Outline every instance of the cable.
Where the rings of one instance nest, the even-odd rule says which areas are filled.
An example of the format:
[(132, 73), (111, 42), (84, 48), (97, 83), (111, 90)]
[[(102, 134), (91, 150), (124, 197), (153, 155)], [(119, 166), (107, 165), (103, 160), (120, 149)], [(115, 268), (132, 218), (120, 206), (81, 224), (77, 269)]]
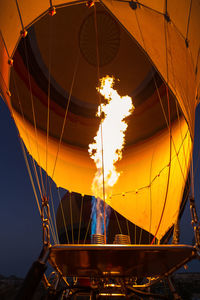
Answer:
[[(62, 128), (58, 145), (56, 156), (53, 169), (52, 176), (51, 175), (52, 181), (54, 176), (54, 175), (58, 158), (58, 156), (60, 149), (61, 144), (64, 132), (67, 116), (70, 102), (72, 94), (73, 86), (74, 86), (75, 78), (78, 66), (79, 60), (79, 54), (78, 52), (77, 59), (75, 67), (73, 76), (72, 81), (68, 98), (65, 114), (63, 122)], [(51, 184), (50, 187), (51, 189)]]
[(52, 32), (52, 17), (50, 17), (49, 20), (49, 67), (48, 72), (48, 88), (47, 105), (47, 123), (46, 128), (47, 126), (46, 144), (46, 193), (47, 191), (47, 178), (48, 164), (47, 166), (48, 158), (48, 145), (49, 133), (50, 115), (50, 100), (51, 82), (51, 71), (52, 57), (51, 52), (52, 54), (51, 36)]
[[(21, 102), (19, 95), (18, 89), (17, 86), (15, 76), (15, 74), (14, 69), (11, 74), (12, 74), (13, 84), (14, 82), (14, 88), (16, 92), (19, 105), (21, 114), (23, 119), (25, 125), (25, 118)], [(38, 187), (40, 194), (41, 200), (42, 198), (42, 193), (39, 179), (36, 166), (35, 161), (32, 156), (30, 156), (31, 158), (32, 163), (36, 179)], [(29, 145), (30, 150), (32, 153), (32, 149), (29, 137), (29, 135), (26, 129), (26, 126), (24, 126), (25, 134), (26, 134)]]
[(79, 224), (78, 239), (78, 245), (79, 243), (80, 237), (80, 233), (82, 218), (83, 204), (83, 200), (84, 196), (82, 194), (81, 196), (81, 206), (80, 215)]
[(127, 231), (128, 236), (130, 236), (129, 224), (128, 219), (126, 219), (126, 223)]
[(74, 245), (74, 239), (73, 224), (73, 220), (72, 205), (71, 196), (71, 192), (69, 192), (69, 197), (70, 211), (70, 216), (71, 226), (71, 230), (72, 242)]
[(69, 245), (69, 238), (67, 228), (64, 214), (62, 202), (59, 190), (59, 188), (57, 188), (57, 191), (59, 199), (61, 210), (62, 215), (63, 219), (64, 226), (67, 240), (67, 241)]
[[(105, 209), (106, 211), (105, 194), (105, 183), (104, 164), (104, 156), (103, 137), (102, 120), (101, 101), (101, 97), (99, 93), (98, 94), (99, 104), (101, 121), (100, 125), (101, 137), (101, 142), (102, 150), (101, 148), (102, 156), (102, 170), (103, 188), (103, 193), (104, 211), (104, 242), (106, 245), (106, 216)], [(94, 19), (95, 29), (96, 47), (97, 65), (97, 71), (98, 83), (100, 79), (99, 60), (99, 55), (98, 36), (97, 20), (96, 11), (96, 5), (94, 1)]]
[(85, 244), (88, 233), (91, 222), (91, 217), (90, 217), (87, 228), (84, 240), (84, 244)]
[(117, 222), (120, 232), (120, 234), (122, 234), (122, 230), (120, 224), (120, 223), (116, 212), (113, 208), (114, 212)]
[(30, 93), (31, 103), (33, 119), (35, 134), (36, 140), (36, 144), (38, 156), (39, 167), (41, 180), (42, 185), (43, 189), (43, 194), (44, 192), (44, 187), (42, 174), (41, 167), (39, 151), (38, 140), (38, 135), (37, 130), (36, 119), (34, 105), (32, 90), (30, 74), (28, 57), (28, 53), (26, 43), (26, 39), (24, 39), (24, 43), (25, 55), (26, 62), (28, 74), (28, 78)]
[(41, 216), (41, 209), (39, 203), (39, 202), (36, 191), (34, 183), (31, 172), (28, 161), (26, 154), (26, 153), (22, 139), (19, 136), (19, 140), (21, 145), (22, 150), (26, 165), (30, 179), (33, 190), (35, 197), (38, 208), (40, 214)]
[[(50, 197), (52, 205), (53, 215), (54, 222), (55, 226), (55, 233), (57, 242), (59, 245), (59, 240), (57, 228), (57, 224), (56, 219), (54, 206), (53, 199), (52, 191), (50, 188)], [(50, 184), (49, 181), (49, 177), (48, 179), (48, 183)]]

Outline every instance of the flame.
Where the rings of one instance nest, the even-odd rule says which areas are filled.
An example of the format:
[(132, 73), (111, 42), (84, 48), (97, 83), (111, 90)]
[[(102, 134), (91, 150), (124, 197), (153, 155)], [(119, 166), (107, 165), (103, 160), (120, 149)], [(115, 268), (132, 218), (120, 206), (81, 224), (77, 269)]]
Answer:
[(113, 185), (116, 183), (120, 175), (120, 173), (116, 171), (115, 163), (122, 158), (122, 150), (124, 146), (125, 138), (125, 132), (128, 126), (124, 119), (131, 114), (134, 108), (131, 97), (127, 96), (121, 97), (116, 90), (113, 89), (114, 79), (115, 78), (107, 76), (100, 80), (101, 86), (96, 90), (107, 100), (106, 104), (101, 103), (98, 108), (97, 116), (101, 117), (103, 115), (96, 137), (93, 138), (95, 142), (89, 145), (89, 150), (90, 157), (94, 160), (97, 170), (92, 185), (93, 194), (97, 197), (104, 199), (103, 190), (103, 185), (104, 183), (105, 196), (106, 200), (111, 193)]

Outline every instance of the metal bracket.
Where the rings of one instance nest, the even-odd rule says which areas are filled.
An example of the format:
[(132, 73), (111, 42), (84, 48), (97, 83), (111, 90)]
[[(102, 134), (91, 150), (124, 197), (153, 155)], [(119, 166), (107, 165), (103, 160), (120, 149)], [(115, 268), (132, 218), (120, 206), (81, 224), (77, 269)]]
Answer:
[(200, 246), (200, 226), (197, 213), (195, 203), (195, 199), (192, 197), (190, 197), (190, 207), (191, 219), (191, 223), (193, 227), (195, 240), (196, 246), (198, 249)]
[(50, 245), (50, 239), (49, 224), (50, 214), (49, 203), (49, 199), (45, 196), (43, 196), (42, 201), (41, 215), (43, 231), (43, 246), (45, 247), (49, 247)]

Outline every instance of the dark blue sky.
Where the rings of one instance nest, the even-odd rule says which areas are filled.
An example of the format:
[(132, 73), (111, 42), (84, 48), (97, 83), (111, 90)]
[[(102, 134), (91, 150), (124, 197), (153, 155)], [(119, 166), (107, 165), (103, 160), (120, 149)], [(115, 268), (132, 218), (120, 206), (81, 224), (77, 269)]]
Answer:
[[(13, 274), (17, 276), (24, 277), (33, 261), (39, 255), (42, 245), (42, 234), (40, 218), (32, 189), (19, 142), (16, 129), (13, 121), (10, 116), (9, 111), (0, 97), (0, 136), (1, 140), (0, 147), (0, 195), (1, 199), (0, 220), (0, 274), (7, 276)], [(193, 234), (189, 216), (189, 207), (187, 204), (181, 223), (181, 240), (185, 243), (191, 243), (193, 238)], [(200, 151), (200, 105), (197, 110), (196, 127), (197, 130), (196, 134), (195, 157), (195, 161), (197, 161), (197, 155)], [(200, 216), (200, 161), (199, 161), (196, 179), (196, 190), (198, 210)], [(200, 262), (194, 261), (187, 271), (200, 271)]]

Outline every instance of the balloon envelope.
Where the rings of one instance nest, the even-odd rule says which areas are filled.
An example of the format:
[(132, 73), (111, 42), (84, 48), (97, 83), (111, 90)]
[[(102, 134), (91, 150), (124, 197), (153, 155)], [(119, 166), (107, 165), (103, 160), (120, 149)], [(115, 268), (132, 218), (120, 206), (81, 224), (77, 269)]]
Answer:
[[(50, 17), (47, 13), (29, 28), (27, 37), (21, 40), (16, 48), (21, 28), (19, 12), (14, 3), (3, 2), (0, 7), (5, 13), (1, 21), (1, 37), (0, 68), (2, 76), (0, 84), (2, 93), (9, 106), (21, 136), (30, 154), (53, 179), (57, 185), (82, 194), (92, 195), (91, 187), (96, 168), (88, 153), (88, 145), (92, 143), (100, 122), (96, 115), (99, 99), (97, 89), (99, 76), (112, 75), (117, 79), (115, 87), (121, 95), (132, 96), (135, 109), (134, 113), (127, 120), (128, 126), (122, 160), (117, 163), (117, 170), (122, 174), (112, 190), (111, 196), (106, 200), (112, 207), (129, 220), (153, 234), (160, 239), (176, 221), (189, 168), (191, 155), (197, 90), (199, 79), (199, 58), (198, 54), (199, 36), (197, 32), (199, 6), (198, 1), (193, 1), (190, 13), (190, 25), (186, 31), (189, 12), (189, 5), (168, 1), (167, 14), (163, 3), (155, 7), (154, 1), (148, 2), (149, 9), (144, 1), (134, 6), (124, 2), (102, 1), (108, 10), (100, 4), (96, 4), (96, 15), (93, 8), (88, 9), (83, 3), (67, 7), (58, 8), (55, 16)], [(30, 1), (29, 6), (22, 0), (19, 7), (24, 25), (29, 27), (35, 19), (42, 15), (48, 8), (48, 0), (40, 3)], [(12, 69), (9, 83), (9, 66), (6, 61), (14, 53), (14, 65)], [(98, 43), (99, 59), (97, 64), (96, 51)], [(67, 112), (66, 124), (63, 129), (63, 121)], [(164, 79), (170, 88), (168, 94)], [(8, 94), (9, 84), (12, 96)], [(96, 38), (95, 23), (97, 27), (97, 40)], [(49, 122), (48, 119), (48, 102), (49, 104)], [(49, 136), (47, 141), (47, 131)]]

